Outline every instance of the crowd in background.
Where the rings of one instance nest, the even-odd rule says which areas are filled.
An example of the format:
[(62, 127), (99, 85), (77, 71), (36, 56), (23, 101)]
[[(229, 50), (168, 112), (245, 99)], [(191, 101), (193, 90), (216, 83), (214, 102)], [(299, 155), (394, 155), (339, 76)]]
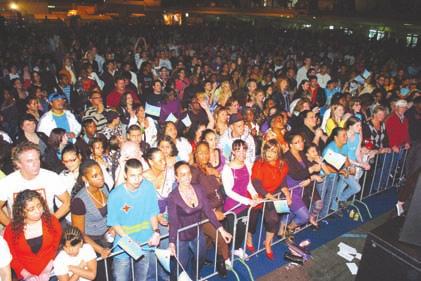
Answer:
[[(205, 261), (208, 241), (218, 245), (218, 271), (223, 276), (231, 265), (230, 253), (233, 230), (236, 223), (234, 254), (242, 258), (254, 251), (253, 239), (262, 200), (268, 200), (264, 217), (266, 257), (274, 260), (271, 244), (275, 235), (287, 237), (308, 223), (316, 230), (320, 227), (317, 220), (333, 210), (341, 215), (349, 199), (360, 192), (362, 172), (372, 170), (375, 155), (381, 155), (382, 166), (396, 168), (405, 153), (410, 164), (406, 172), (410, 176), (419, 172), (420, 162), (421, 71), (419, 47), (410, 48), (398, 40), (388, 39), (377, 41), (336, 31), (287, 30), (266, 26), (211, 23), (189, 26), (169, 27), (147, 23), (135, 25), (117, 21), (75, 26), (40, 24), (2, 29), (0, 65), (0, 206), (0, 223), (5, 226), (4, 241), (0, 240), (2, 261), (1, 280), (11, 280), (9, 264), (18, 280), (49, 280), (52, 270), (57, 280), (105, 280), (107, 273), (112, 280), (130, 280), (130, 258), (124, 253), (96, 263), (96, 257), (106, 257), (119, 250), (118, 242), (124, 235), (152, 247), (169, 248), (193, 279), (196, 263), (201, 268)], [(146, 251), (144, 256), (133, 264), (136, 280), (155, 280), (155, 259), (152, 252)], [(278, 193), (289, 203), (290, 215), (279, 215), (272, 201)], [(322, 159), (331, 151), (347, 158), (343, 167), (336, 168)], [(198, 234), (193, 228), (176, 235), (179, 229), (198, 222), (205, 218), (209, 219)], [(224, 215), (231, 210), (240, 217), (247, 216), (250, 206), (249, 227)], [(159, 279), (168, 280), (175, 277), (159, 266)], [(398, 214), (404, 212), (405, 194), (397, 203)], [(331, 174), (337, 174), (335, 185), (325, 184)], [(192, 261), (197, 250), (198, 263)], [(167, 233), (170, 238), (159, 241)]]

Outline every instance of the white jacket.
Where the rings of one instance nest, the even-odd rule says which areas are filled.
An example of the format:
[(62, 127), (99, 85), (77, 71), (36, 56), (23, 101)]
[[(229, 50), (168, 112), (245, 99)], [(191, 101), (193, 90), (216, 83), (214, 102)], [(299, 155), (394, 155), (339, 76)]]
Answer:
[[(226, 195), (235, 201), (244, 205), (251, 205), (252, 200), (249, 198), (243, 196), (233, 191), (234, 183), (234, 176), (231, 168), (227, 162), (224, 166), (221, 174), (222, 182), (224, 189)], [(253, 185), (252, 184), (251, 178), (252, 170), (252, 164), (246, 162), (245, 164), (247, 168), (249, 175), (249, 182), (247, 188), (247, 189), (251, 196), (257, 195), (257, 193)]]
[[(53, 115), (51, 110), (42, 115), (42, 116), (39, 121), (37, 131), (45, 134), (49, 137), (51, 132), (54, 128), (58, 128), (54, 120)], [(66, 110), (64, 110), (64, 115), (65, 113), (70, 128), (70, 132), (74, 133), (77, 137), (80, 134), (81, 130), (81, 126), (74, 116), (70, 111)]]

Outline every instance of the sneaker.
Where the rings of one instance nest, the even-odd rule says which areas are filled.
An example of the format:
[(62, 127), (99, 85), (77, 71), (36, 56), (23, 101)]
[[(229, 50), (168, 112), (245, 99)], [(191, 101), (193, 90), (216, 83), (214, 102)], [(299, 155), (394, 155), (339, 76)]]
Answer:
[(396, 206), (397, 214), (397, 216), (401, 216), (404, 212), (404, 209), (402, 204), (397, 203), (395, 206)]
[(232, 270), (233, 266), (230, 260), (228, 259), (226, 260), (225, 261), (225, 266), (227, 270)]
[(244, 260), (248, 259), (248, 256), (242, 248), (238, 248), (240, 249), (234, 250), (234, 255), (239, 257), (240, 259)]

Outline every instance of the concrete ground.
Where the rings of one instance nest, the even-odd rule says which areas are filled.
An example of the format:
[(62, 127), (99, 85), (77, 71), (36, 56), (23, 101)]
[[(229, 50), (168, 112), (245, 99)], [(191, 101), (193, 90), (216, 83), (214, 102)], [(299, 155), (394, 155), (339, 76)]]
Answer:
[[(337, 245), (341, 242), (345, 243), (357, 249), (358, 253), (362, 253), (365, 241), (366, 235), (369, 231), (384, 223), (391, 215), (387, 213), (335, 239), (313, 251), (312, 252), (313, 259), (308, 261), (302, 266), (298, 266), (289, 264), (278, 269), (258, 279), (260, 281), (276, 281), (280, 280), (297, 281), (354, 281), (356, 276), (351, 274), (351, 273), (346, 265), (346, 260), (336, 254), (339, 249)], [(354, 261), (358, 266), (358, 260), (354, 259)]]

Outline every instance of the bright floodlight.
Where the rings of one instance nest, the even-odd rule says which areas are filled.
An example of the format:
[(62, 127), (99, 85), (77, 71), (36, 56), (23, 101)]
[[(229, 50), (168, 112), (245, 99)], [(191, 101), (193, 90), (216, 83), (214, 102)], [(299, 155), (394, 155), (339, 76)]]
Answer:
[(14, 10), (18, 10), (18, 5), (16, 4), (17, 3), (11, 2), (9, 6), (10, 8), (10, 9)]

